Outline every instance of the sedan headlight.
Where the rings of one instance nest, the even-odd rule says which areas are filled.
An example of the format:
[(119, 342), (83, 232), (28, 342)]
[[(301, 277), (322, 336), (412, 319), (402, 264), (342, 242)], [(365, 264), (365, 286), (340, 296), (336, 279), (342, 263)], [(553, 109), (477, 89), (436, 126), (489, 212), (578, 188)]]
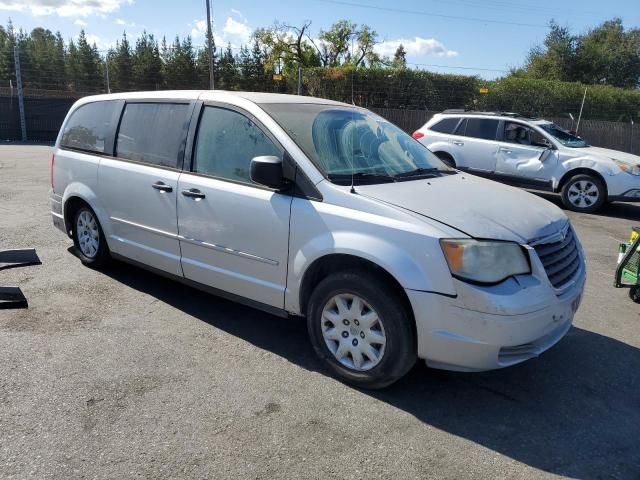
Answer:
[(621, 171), (631, 174), (631, 175), (640, 176), (640, 165), (636, 165), (618, 160), (616, 159), (612, 159), (612, 160), (618, 167)]
[(493, 284), (501, 282), (511, 276), (521, 274), (527, 274), (531, 272), (530, 264), (521, 246), (516, 243), (500, 241), (484, 241), (468, 239), (441, 239), (441, 246), (451, 272), (457, 278), (477, 283)]

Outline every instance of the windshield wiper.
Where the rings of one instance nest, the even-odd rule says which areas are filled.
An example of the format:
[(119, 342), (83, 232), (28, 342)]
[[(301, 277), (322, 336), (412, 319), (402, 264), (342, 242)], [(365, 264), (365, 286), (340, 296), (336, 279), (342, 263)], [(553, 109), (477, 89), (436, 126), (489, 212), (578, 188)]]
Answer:
[(373, 182), (377, 181), (388, 182), (396, 182), (395, 177), (389, 175), (383, 174), (378, 174), (363, 172), (358, 172), (351, 174), (328, 174), (327, 176), (329, 180), (336, 181), (341, 183), (346, 182), (346, 184), (350, 184), (352, 180), (356, 181)]
[(454, 174), (458, 172), (455, 170), (446, 170), (435, 168), (416, 168), (416, 169), (394, 175), (394, 178), (400, 178), (423, 177), (436, 177), (442, 174)]

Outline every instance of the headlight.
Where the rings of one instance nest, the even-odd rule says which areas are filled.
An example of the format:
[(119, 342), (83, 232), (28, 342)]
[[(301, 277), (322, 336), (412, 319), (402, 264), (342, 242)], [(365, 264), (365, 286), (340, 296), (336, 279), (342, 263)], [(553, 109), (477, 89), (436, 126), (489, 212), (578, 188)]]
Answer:
[(498, 283), (514, 275), (531, 273), (529, 262), (521, 246), (515, 243), (498, 241), (481, 241), (469, 239), (441, 239), (441, 246), (451, 272), (454, 276), (463, 280), (479, 283), (493, 284)]
[(640, 176), (640, 165), (635, 165), (615, 159), (611, 159), (618, 167), (621, 171), (631, 174), (631, 175)]

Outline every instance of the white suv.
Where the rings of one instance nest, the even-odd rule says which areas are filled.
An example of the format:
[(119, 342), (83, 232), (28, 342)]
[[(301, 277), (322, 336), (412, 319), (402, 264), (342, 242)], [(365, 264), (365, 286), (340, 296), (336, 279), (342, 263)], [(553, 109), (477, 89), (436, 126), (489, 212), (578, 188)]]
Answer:
[(590, 146), (582, 139), (545, 120), (527, 118), (513, 114), (473, 112), (455, 110), (436, 115), (412, 135), (450, 166), (475, 174), (522, 187), (561, 193), (562, 203), (569, 209), (582, 212), (596, 212), (606, 201), (640, 202), (640, 157), (622, 152)]
[(90, 267), (102, 267), (112, 258), (127, 261), (193, 286), (280, 315), (306, 316), (310, 340), (316, 352), (341, 379), (363, 387), (384, 387), (404, 375), (419, 357), (435, 368), (474, 371), (505, 367), (535, 357), (559, 341), (570, 327), (584, 288), (585, 268), (581, 246), (565, 215), (556, 206), (531, 194), (450, 169), (410, 136), (368, 110), (326, 100), (273, 94), (186, 91), (139, 93), (85, 97), (72, 107), (58, 136), (52, 160), (51, 212), (54, 224), (73, 239), (81, 261)]

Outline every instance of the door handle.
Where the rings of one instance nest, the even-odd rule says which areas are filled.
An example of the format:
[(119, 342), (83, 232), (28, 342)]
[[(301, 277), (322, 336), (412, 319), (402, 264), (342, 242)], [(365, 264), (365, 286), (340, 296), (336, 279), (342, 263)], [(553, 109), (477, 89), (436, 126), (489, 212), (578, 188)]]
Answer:
[(505, 153), (509, 153), (509, 154), (513, 153), (512, 150), (511, 150), (507, 148), (502, 147), (498, 150)]
[(187, 190), (182, 190), (181, 194), (187, 197), (197, 199), (201, 199), (206, 197), (206, 195), (199, 190), (194, 188)]
[(169, 185), (166, 184), (161, 181), (155, 182), (157, 183), (152, 184), (152, 188), (164, 192), (172, 192), (173, 188)]
[(453, 144), (459, 146), (464, 146), (464, 142), (458, 141), (454, 141)]

